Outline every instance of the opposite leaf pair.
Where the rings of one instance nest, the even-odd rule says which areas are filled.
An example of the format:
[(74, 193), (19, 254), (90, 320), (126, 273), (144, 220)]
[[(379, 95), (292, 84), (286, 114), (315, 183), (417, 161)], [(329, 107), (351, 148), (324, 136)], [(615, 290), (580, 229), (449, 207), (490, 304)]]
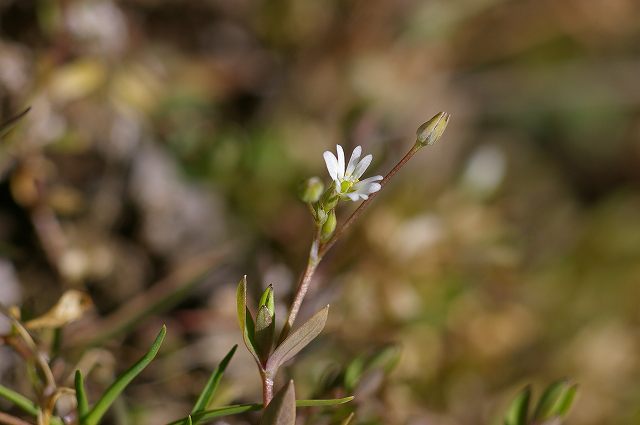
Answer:
[(261, 374), (265, 374), (269, 379), (273, 379), (281, 365), (288, 361), (319, 335), (325, 326), (328, 315), (328, 305), (313, 316), (306, 322), (290, 334), (272, 350), (275, 340), (275, 317), (273, 288), (269, 286), (262, 295), (258, 307), (258, 312), (255, 323), (246, 302), (247, 286), (246, 275), (239, 282), (237, 290), (237, 299), (238, 319), (245, 345), (254, 358), (260, 370)]

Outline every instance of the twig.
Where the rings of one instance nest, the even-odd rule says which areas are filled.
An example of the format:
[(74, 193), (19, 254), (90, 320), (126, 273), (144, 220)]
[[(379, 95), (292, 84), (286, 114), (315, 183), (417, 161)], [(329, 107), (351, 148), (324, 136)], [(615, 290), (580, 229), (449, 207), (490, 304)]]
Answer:
[(46, 390), (54, 390), (56, 387), (55, 379), (46, 359), (39, 350), (35, 342), (28, 331), (19, 320), (17, 320), (5, 306), (0, 303), (0, 313), (4, 314), (13, 324), (16, 330), (29, 349), (31, 353), (30, 353), (41, 370), (46, 380)]

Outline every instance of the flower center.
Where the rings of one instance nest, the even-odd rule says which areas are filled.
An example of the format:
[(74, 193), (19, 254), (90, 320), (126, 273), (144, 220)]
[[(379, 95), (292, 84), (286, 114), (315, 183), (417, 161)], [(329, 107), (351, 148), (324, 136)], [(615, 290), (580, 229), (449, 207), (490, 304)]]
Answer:
[(353, 185), (353, 182), (349, 180), (342, 180), (340, 184), (340, 192), (342, 193), (346, 193), (350, 190)]

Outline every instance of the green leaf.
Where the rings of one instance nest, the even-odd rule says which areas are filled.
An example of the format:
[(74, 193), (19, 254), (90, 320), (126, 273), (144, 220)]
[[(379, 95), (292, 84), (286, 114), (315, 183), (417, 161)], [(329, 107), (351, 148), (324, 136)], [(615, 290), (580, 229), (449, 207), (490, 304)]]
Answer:
[(188, 425), (189, 417), (190, 416), (194, 425), (207, 422), (220, 417), (228, 416), (247, 412), (258, 411), (262, 409), (262, 404), (240, 404), (238, 405), (233, 405), (225, 406), (189, 415), (189, 416), (172, 422), (167, 425)]
[(271, 315), (267, 306), (264, 305), (259, 308), (258, 314), (256, 318), (256, 322), (255, 326), (256, 336), (258, 332), (264, 331), (272, 325), (273, 321)]
[(26, 397), (0, 384), (0, 397), (4, 398), (26, 413), (27, 413), (33, 416), (38, 416), (39, 412), (39, 407), (34, 403)]
[(213, 371), (208, 381), (196, 402), (191, 412), (193, 414), (203, 411), (207, 408), (216, 391), (223, 374), (225, 371), (237, 348), (235, 344), (232, 348)]
[(103, 416), (115, 400), (137, 375), (141, 373), (155, 357), (158, 352), (166, 334), (166, 326), (163, 326), (156, 338), (150, 349), (142, 358), (126, 371), (118, 377), (114, 383), (109, 387), (95, 405), (88, 413), (82, 422), (86, 425), (97, 425)]
[(344, 377), (344, 383), (345, 389), (349, 392), (355, 388), (360, 380), (364, 371), (365, 364), (365, 360), (361, 355), (349, 363), (345, 370)]
[(522, 390), (512, 402), (509, 407), (505, 416), (505, 425), (527, 425), (528, 421), (528, 411), (531, 398), (531, 387), (528, 386)]
[(261, 297), (259, 303), (259, 308), (266, 306), (271, 314), (271, 318), (273, 319), (275, 314), (275, 302), (274, 297), (273, 286), (269, 285), (264, 292)]
[(245, 329), (246, 312), (246, 299), (247, 281), (247, 277), (245, 274), (240, 281), (237, 288), (237, 294), (236, 298), (237, 302), (237, 309), (238, 321), (242, 331)]
[(190, 414), (187, 418), (187, 425), (193, 425), (193, 423), (191, 415)]
[(304, 400), (296, 400), (296, 407), (303, 407), (326, 406), (330, 406), (343, 404), (351, 401), (355, 398), (353, 396), (337, 399), (326, 399)]
[(261, 419), (259, 423), (261, 425), (295, 425), (296, 412), (295, 389), (292, 379), (288, 384), (279, 391), (276, 394), (270, 403), (265, 408)]
[(566, 391), (568, 384), (567, 380), (560, 380), (549, 385), (541, 397), (536, 407), (533, 419), (535, 421), (544, 421), (553, 417), (556, 414), (554, 413), (556, 404)]
[[(262, 410), (263, 405), (258, 403), (253, 404), (247, 404), (223, 406), (218, 408), (191, 414), (192, 422), (196, 425), (220, 417), (254, 411)], [(351, 396), (346, 398), (334, 399), (304, 400), (296, 400), (296, 407), (309, 407), (330, 406), (343, 404), (349, 402), (355, 398)], [(184, 425), (188, 423), (189, 417), (186, 417), (170, 423), (169, 425)]]
[(256, 316), (255, 339), (256, 347), (261, 360), (266, 361), (271, 351), (274, 342), (275, 324), (267, 306), (263, 305), (259, 310), (257, 317)]
[(246, 296), (247, 286), (246, 274), (240, 281), (237, 290), (237, 311), (239, 324), (245, 345), (254, 358), (257, 364), (260, 365), (260, 359), (257, 353), (254, 337), (255, 333), (253, 320), (250, 312), (247, 307), (246, 303), (247, 295)]
[(80, 418), (81, 425), (84, 423), (83, 419), (87, 414), (89, 410), (88, 400), (85, 392), (82, 374), (79, 370), (76, 370), (74, 379), (77, 405), (78, 418)]
[(349, 425), (352, 421), (355, 416), (355, 414), (356, 413), (352, 412), (341, 422), (341, 425)]
[(574, 384), (566, 388), (566, 389), (556, 402), (552, 410), (554, 414), (560, 417), (564, 417), (570, 409), (577, 393), (578, 385)]
[(401, 354), (400, 348), (396, 345), (386, 345), (374, 354), (370, 360), (369, 364), (366, 369), (372, 368), (381, 369), (386, 373), (390, 373), (398, 364), (400, 360)]
[(326, 323), (329, 307), (328, 305), (318, 312), (301, 326), (290, 334), (274, 351), (268, 359), (265, 369), (271, 374), (275, 375), (280, 366), (293, 357), (321, 333)]

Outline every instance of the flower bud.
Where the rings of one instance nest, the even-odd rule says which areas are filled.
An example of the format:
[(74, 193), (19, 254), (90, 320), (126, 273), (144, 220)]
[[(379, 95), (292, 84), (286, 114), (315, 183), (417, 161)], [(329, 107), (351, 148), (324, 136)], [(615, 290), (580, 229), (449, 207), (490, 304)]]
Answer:
[(314, 210), (315, 211), (315, 215), (314, 216), (316, 220), (316, 222), (318, 226), (323, 225), (326, 221), (328, 217), (328, 213), (323, 209), (322, 205), (318, 205)]
[(336, 216), (335, 214), (335, 210), (331, 210), (325, 222), (322, 226), (321, 231), (321, 240), (324, 242), (329, 240), (333, 234), (336, 228), (337, 222)]
[(419, 127), (416, 132), (416, 144), (421, 147), (434, 144), (442, 135), (446, 128), (450, 118), (450, 114), (444, 112), (440, 112)]
[(319, 200), (319, 204), (324, 211), (330, 211), (334, 209), (338, 203), (339, 199), (340, 199), (335, 189), (335, 183), (332, 183), (323, 194)]
[(308, 203), (314, 203), (318, 201), (322, 195), (324, 190), (324, 185), (320, 178), (316, 177), (312, 177), (303, 184), (300, 196), (303, 202)]

